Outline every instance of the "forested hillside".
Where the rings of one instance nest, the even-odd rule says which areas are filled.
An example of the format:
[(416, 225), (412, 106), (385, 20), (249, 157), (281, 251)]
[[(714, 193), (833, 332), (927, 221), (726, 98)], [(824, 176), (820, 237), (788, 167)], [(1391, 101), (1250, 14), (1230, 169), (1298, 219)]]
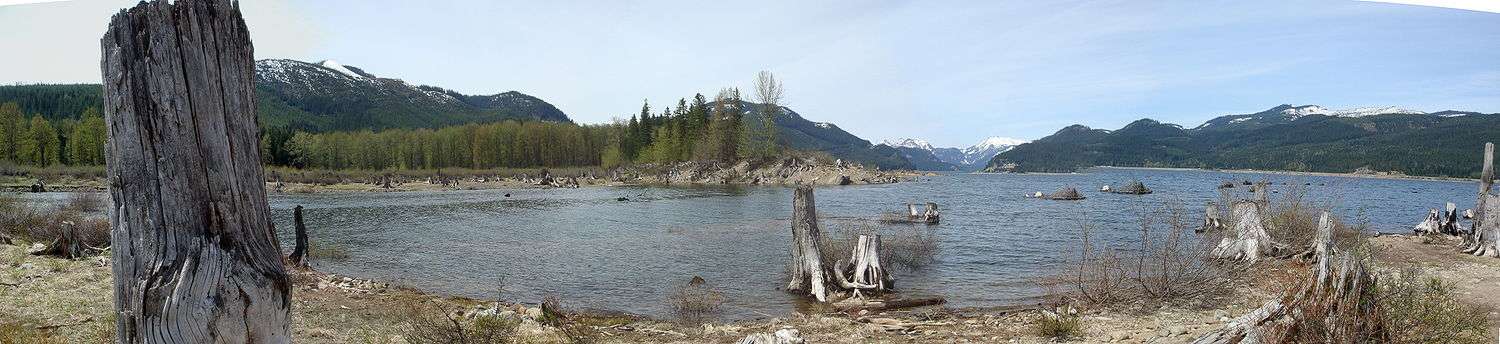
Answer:
[(1389, 108), (1360, 113), (1327, 111), (1313, 106), (1293, 107), (1284, 105), (1261, 113), (1219, 117), (1193, 130), (1144, 118), (1116, 131), (1093, 129), (1079, 125), (1069, 126), (1050, 136), (1017, 147), (994, 158), (987, 169), (992, 171), (1067, 172), (1093, 166), (1180, 167), (1201, 168), (1283, 170), (1346, 173), (1357, 170), (1396, 171), (1411, 175), (1473, 177), (1479, 173), (1479, 151), (1483, 143), (1500, 138), (1500, 115), (1450, 111), (1429, 114)]

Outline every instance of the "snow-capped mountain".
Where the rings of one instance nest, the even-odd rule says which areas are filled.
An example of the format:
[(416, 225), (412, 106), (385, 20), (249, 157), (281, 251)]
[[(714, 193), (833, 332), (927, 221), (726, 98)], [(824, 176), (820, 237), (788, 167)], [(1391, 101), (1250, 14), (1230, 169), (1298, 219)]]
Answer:
[(467, 95), (440, 87), (410, 84), (400, 79), (379, 77), (356, 67), (329, 60), (313, 63), (284, 59), (268, 59), (256, 61), (256, 86), (262, 100), (261, 107), (285, 118), (289, 125), (325, 130), (373, 129), (399, 127), (430, 127), (479, 122), (490, 122), (508, 119), (534, 119), (548, 121), (569, 122), (567, 115), (541, 99), (513, 91), (490, 95)]
[(1236, 115), (1228, 115), (1215, 118), (1206, 122), (1194, 129), (1215, 130), (1221, 130), (1230, 128), (1261, 127), (1292, 122), (1304, 117), (1312, 115), (1320, 115), (1334, 117), (1345, 117), (1349, 118), (1391, 114), (1426, 114), (1425, 112), (1392, 106), (1376, 107), (1361, 107), (1346, 109), (1330, 109), (1316, 105), (1293, 106), (1284, 104), (1259, 113)]
[(963, 150), (964, 157), (960, 164), (965, 165), (983, 165), (996, 155), (1000, 154), (1028, 141), (1014, 138), (996, 137), (990, 137), (977, 144)]
[(912, 138), (885, 139), (881, 144), (898, 149), (911, 161), (916, 168), (926, 170), (954, 170), (971, 171), (982, 168), (992, 157), (1028, 141), (1013, 138), (995, 137), (990, 137), (972, 146), (965, 148), (957, 148), (935, 147), (925, 140)]
[(912, 138), (902, 138), (900, 139), (892, 139), (884, 140), (882, 143), (888, 146), (899, 148), (912, 148), (930, 151), (934, 150), (934, 148), (931, 144), (924, 140)]

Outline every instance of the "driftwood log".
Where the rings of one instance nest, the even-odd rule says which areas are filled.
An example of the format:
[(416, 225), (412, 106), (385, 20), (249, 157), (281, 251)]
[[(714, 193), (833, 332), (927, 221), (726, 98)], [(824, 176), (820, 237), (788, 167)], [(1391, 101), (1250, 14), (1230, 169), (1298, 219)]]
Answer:
[(300, 268), (308, 268), (307, 258), (309, 247), (309, 240), (303, 216), (303, 207), (299, 205), (294, 208), (295, 244), (294, 249), (288, 257), (288, 259), (292, 266)]
[(1261, 207), (1257, 201), (1241, 201), (1235, 203), (1233, 207), (1234, 221), (1234, 236), (1223, 238), (1220, 243), (1210, 254), (1217, 258), (1253, 263), (1265, 256), (1275, 256), (1284, 249), (1284, 245), (1277, 243), (1267, 234), (1264, 225)]
[(791, 278), (786, 290), (794, 292), (807, 292), (821, 302), (828, 302), (828, 289), (831, 282), (825, 274), (824, 257), (820, 247), (821, 233), (817, 224), (817, 216), (813, 191), (811, 186), (798, 186), (794, 191), (792, 223), (793, 244)]
[(140, 4), (114, 15), (101, 41), (103, 100), (108, 127), (107, 170), (113, 206), (111, 217), (116, 343), (290, 343), (290, 287), (270, 219), (259, 146), (255, 105), (253, 48), (238, 5), (230, 0), (157, 0)]

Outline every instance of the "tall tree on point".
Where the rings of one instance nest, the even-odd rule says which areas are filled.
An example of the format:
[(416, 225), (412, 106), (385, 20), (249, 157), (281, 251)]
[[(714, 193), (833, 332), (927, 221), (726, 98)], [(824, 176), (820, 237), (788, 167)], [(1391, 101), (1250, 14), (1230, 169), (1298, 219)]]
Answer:
[(754, 155), (761, 157), (773, 157), (780, 154), (780, 147), (777, 126), (774, 119), (781, 113), (784, 94), (783, 86), (770, 71), (761, 71), (757, 75), (754, 85), (755, 101), (759, 103), (758, 112), (760, 120), (758, 125), (753, 132), (751, 143)]

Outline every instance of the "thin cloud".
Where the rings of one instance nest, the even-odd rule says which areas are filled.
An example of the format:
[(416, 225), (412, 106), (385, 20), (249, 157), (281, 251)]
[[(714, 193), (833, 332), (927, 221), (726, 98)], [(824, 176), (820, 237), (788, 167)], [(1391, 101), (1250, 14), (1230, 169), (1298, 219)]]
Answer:
[(70, 0), (0, 0), (0, 7), (6, 6), (30, 4), (43, 3), (55, 2), (72, 1)]
[(1424, 6), (1458, 9), (1481, 12), (1500, 13), (1500, 2), (1489, 0), (1361, 0), (1361, 1)]

